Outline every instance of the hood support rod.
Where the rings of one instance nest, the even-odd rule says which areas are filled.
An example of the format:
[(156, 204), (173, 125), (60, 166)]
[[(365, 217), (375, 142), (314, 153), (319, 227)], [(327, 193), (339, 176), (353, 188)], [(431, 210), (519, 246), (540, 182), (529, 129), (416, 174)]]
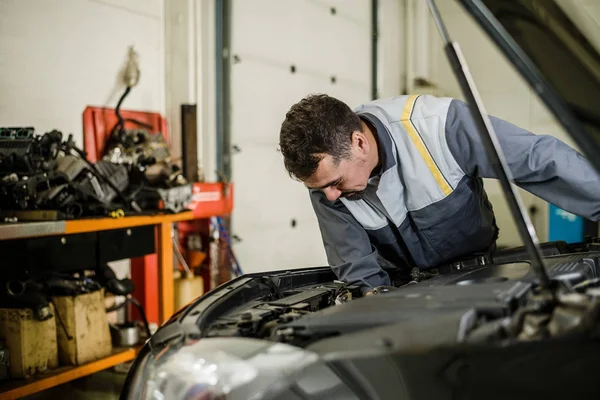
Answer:
[(482, 141), (495, 172), (500, 182), (505, 197), (508, 203), (522, 240), (531, 258), (530, 262), (539, 281), (540, 289), (550, 289), (550, 279), (542, 259), (539, 243), (536, 232), (518, 193), (510, 170), (507, 165), (500, 145), (489, 117), (484, 106), (459, 45), (451, 40), (434, 0), (427, 0), (432, 15), (444, 44), (444, 49), (467, 102), (471, 105), (470, 109), (478, 128)]

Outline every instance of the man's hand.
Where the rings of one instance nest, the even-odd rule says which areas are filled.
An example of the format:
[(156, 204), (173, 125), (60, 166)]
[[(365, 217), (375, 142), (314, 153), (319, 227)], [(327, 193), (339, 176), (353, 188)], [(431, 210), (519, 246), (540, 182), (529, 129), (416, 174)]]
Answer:
[(379, 286), (372, 289), (364, 293), (365, 296), (370, 296), (370, 295), (386, 293), (390, 291), (396, 290), (397, 288), (393, 286), (389, 286), (385, 285), (383, 286)]

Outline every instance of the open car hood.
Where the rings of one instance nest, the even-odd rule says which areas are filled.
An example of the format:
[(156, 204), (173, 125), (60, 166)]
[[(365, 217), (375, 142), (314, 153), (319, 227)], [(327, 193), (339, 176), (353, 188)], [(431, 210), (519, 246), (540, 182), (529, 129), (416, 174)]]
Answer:
[(600, 26), (593, 18), (595, 9), (600, 16), (600, 6), (593, 1), (577, 0), (457, 0), (484, 30), (544, 103), (597, 169), (600, 169)]

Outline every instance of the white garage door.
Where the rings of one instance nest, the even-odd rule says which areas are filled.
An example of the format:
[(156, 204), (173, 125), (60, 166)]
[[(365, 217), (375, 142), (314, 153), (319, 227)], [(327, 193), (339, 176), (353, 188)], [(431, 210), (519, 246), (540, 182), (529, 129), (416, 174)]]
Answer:
[(241, 240), (234, 248), (244, 272), (252, 272), (326, 265), (326, 259), (317, 223), (305, 187), (287, 176), (278, 147), (279, 128), (289, 107), (309, 93), (327, 93), (338, 98), (353, 107), (370, 99), (370, 69), (371, 61), (370, 30), (371, 0), (233, 0), (232, 5), (232, 35), (231, 100), (231, 144), (240, 150), (232, 155), (232, 179), (236, 186), (232, 230)]

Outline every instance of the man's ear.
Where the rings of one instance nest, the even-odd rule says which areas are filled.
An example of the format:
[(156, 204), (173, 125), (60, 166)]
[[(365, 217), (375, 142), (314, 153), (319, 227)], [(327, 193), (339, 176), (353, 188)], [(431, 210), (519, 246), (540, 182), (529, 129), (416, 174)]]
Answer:
[(352, 140), (352, 148), (362, 154), (365, 154), (369, 152), (369, 143), (367, 139), (367, 137), (365, 133), (360, 131), (355, 131), (354, 133), (353, 131), (351, 142)]

